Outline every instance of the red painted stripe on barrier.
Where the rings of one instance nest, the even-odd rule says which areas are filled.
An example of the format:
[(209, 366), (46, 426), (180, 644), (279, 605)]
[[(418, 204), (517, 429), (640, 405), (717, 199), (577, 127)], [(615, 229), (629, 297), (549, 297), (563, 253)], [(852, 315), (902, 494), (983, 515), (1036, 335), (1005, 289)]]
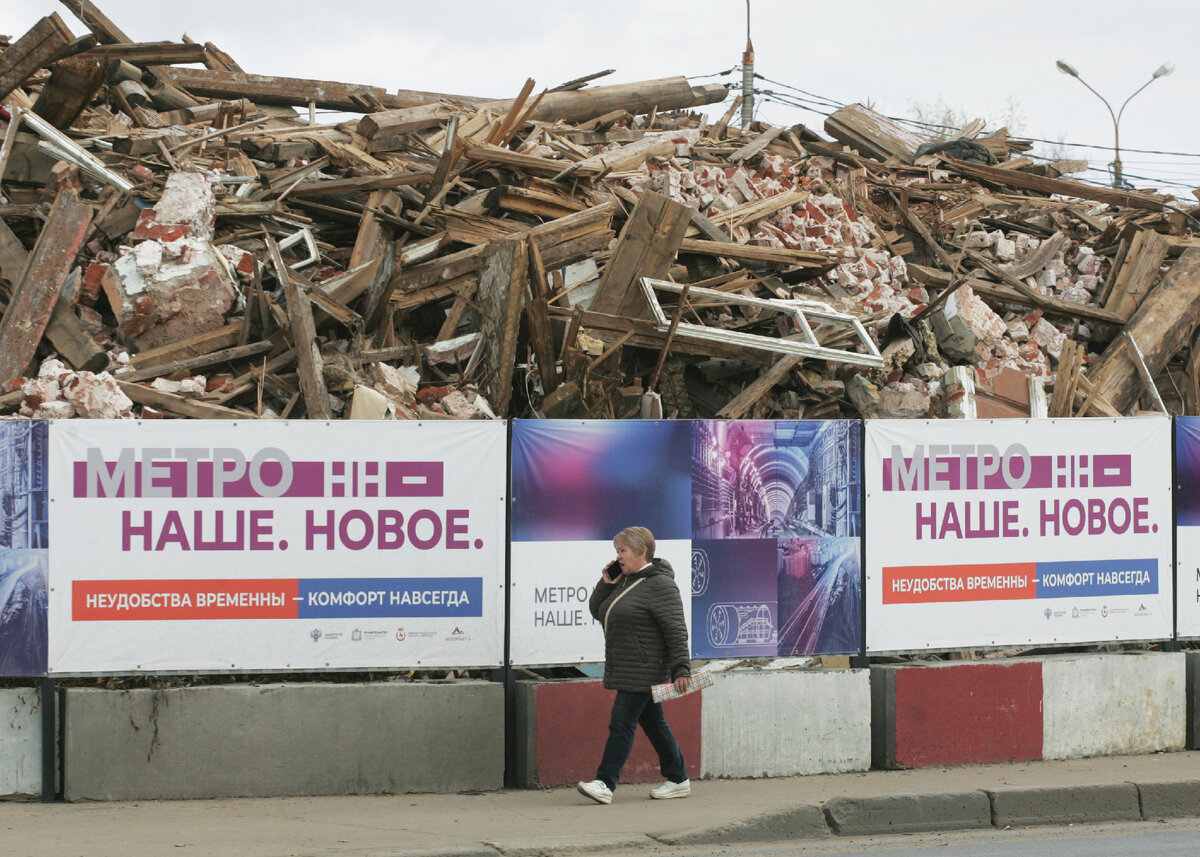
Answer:
[(235, 580), (184, 579), (178, 580), (73, 580), (72, 597), (72, 621), (192, 620), (297, 618), (298, 613), (298, 581), (294, 579), (239, 579)]
[[(608, 735), (608, 724), (615, 692), (604, 689), (600, 680), (546, 683), (537, 688), (534, 746), (537, 784), (545, 787), (594, 779)], [(696, 693), (664, 703), (666, 716), (683, 754), (689, 777), (699, 777), (701, 768), (701, 693)], [(621, 776), (621, 783), (642, 783), (662, 780), (656, 754), (639, 726), (633, 750)]]
[(1027, 662), (1005, 665), (971, 665), (944, 667), (917, 667), (898, 669), (895, 676), (894, 723), (875, 724), (875, 728), (895, 728), (895, 764), (906, 768), (1041, 759), (1043, 750), (1042, 669), (1041, 662)]
[(1037, 572), (1035, 563), (1012, 563), (963, 565), (884, 567), (882, 602), (887, 604), (980, 601), (1032, 599), (1036, 597)]

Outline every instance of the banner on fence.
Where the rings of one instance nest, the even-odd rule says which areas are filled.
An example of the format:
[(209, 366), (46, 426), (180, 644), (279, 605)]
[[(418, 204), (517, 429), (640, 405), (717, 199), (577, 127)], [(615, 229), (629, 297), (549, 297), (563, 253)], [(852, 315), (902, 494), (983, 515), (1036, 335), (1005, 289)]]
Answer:
[(47, 558), (48, 536), (47, 511), (47, 422), (14, 420), (0, 422), (0, 677), (35, 677), (45, 675), (47, 654)]
[(646, 526), (656, 535), (658, 555), (672, 562), (690, 622), (692, 655), (699, 658), (852, 653), (860, 646), (860, 426), (852, 421), (630, 421), (516, 421), (513, 432), (512, 590), (512, 659), (522, 665), (603, 661), (603, 634), (588, 611), (588, 599), (604, 565), (613, 558), (612, 536), (626, 526)]
[(497, 666), (502, 662), (505, 525), (505, 425), (498, 422), (187, 422), (78, 421), (56, 423), (51, 429), (50, 669), (54, 673)]
[(1113, 420), (867, 421), (867, 649), (873, 652), (1169, 638), (1172, 634), (1173, 576), (1170, 572), (1172, 507), (1170, 421), (1162, 417)]
[(1178, 597), (1177, 624), (1180, 638), (1200, 638), (1200, 417), (1180, 417), (1175, 419), (1176, 459), (1176, 549)]

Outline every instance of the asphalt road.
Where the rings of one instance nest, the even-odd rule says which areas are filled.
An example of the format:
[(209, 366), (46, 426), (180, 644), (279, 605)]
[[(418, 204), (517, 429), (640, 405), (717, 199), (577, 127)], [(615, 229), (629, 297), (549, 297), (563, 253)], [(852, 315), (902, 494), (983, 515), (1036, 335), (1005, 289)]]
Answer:
[(691, 846), (653, 848), (621, 853), (628, 856), (663, 857), (686, 854), (698, 857), (829, 857), (859, 854), (871, 857), (1130, 857), (1196, 857), (1200, 852), (1200, 819), (1173, 821), (1061, 826), (932, 834), (851, 837), (803, 841), (790, 845), (777, 844), (724, 846), (705, 848)]

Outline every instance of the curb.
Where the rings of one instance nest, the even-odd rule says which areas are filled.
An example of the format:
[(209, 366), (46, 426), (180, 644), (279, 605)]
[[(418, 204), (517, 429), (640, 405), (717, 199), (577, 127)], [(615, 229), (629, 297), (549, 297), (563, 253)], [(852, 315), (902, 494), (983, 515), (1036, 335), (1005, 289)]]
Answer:
[(715, 827), (665, 833), (586, 834), (485, 840), (475, 845), (446, 847), (432, 851), (404, 849), (387, 852), (388, 857), (541, 857), (644, 849), (655, 844), (674, 846), (713, 846), (866, 836), (1081, 823), (1148, 821), (1156, 819), (1200, 817), (1200, 779), (1179, 781), (965, 791), (941, 793), (831, 798), (819, 805), (806, 804)]
[(721, 845), (739, 843), (757, 843), (822, 838), (830, 837), (831, 831), (821, 807), (816, 805), (804, 805), (793, 809), (767, 814), (731, 824), (684, 833), (663, 835), (654, 838), (665, 845)]
[(992, 805), (987, 793), (978, 790), (954, 793), (899, 795), (867, 798), (832, 798), (824, 804), (824, 812), (830, 828), (840, 836), (888, 834), (990, 828), (992, 824)]
[(987, 791), (991, 804), (992, 825), (999, 828), (1056, 824), (1143, 820), (1139, 800), (1138, 786), (1132, 782), (1108, 785), (1039, 788)]

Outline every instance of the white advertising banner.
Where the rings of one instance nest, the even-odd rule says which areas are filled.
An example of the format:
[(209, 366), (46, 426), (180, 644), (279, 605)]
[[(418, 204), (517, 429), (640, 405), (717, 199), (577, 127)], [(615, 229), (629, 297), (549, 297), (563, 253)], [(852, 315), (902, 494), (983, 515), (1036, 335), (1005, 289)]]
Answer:
[(59, 421), (50, 428), (50, 514), (49, 669), (51, 673), (289, 670), (499, 666), (502, 661), (505, 534), (506, 426), (500, 422), (78, 421)]
[[(513, 619), (511, 650), (513, 664), (528, 665), (605, 662), (604, 629), (590, 616), (589, 597), (601, 577), (602, 568), (617, 557), (611, 541), (513, 542), (512, 546), (513, 579), (510, 608)], [(692, 552), (690, 540), (657, 541), (655, 555), (671, 563), (680, 592), (686, 623), (691, 627), (690, 563)]]
[(873, 652), (1159, 639), (1173, 634), (1171, 422), (1165, 417), (1102, 420), (887, 420), (866, 422), (866, 645)]

